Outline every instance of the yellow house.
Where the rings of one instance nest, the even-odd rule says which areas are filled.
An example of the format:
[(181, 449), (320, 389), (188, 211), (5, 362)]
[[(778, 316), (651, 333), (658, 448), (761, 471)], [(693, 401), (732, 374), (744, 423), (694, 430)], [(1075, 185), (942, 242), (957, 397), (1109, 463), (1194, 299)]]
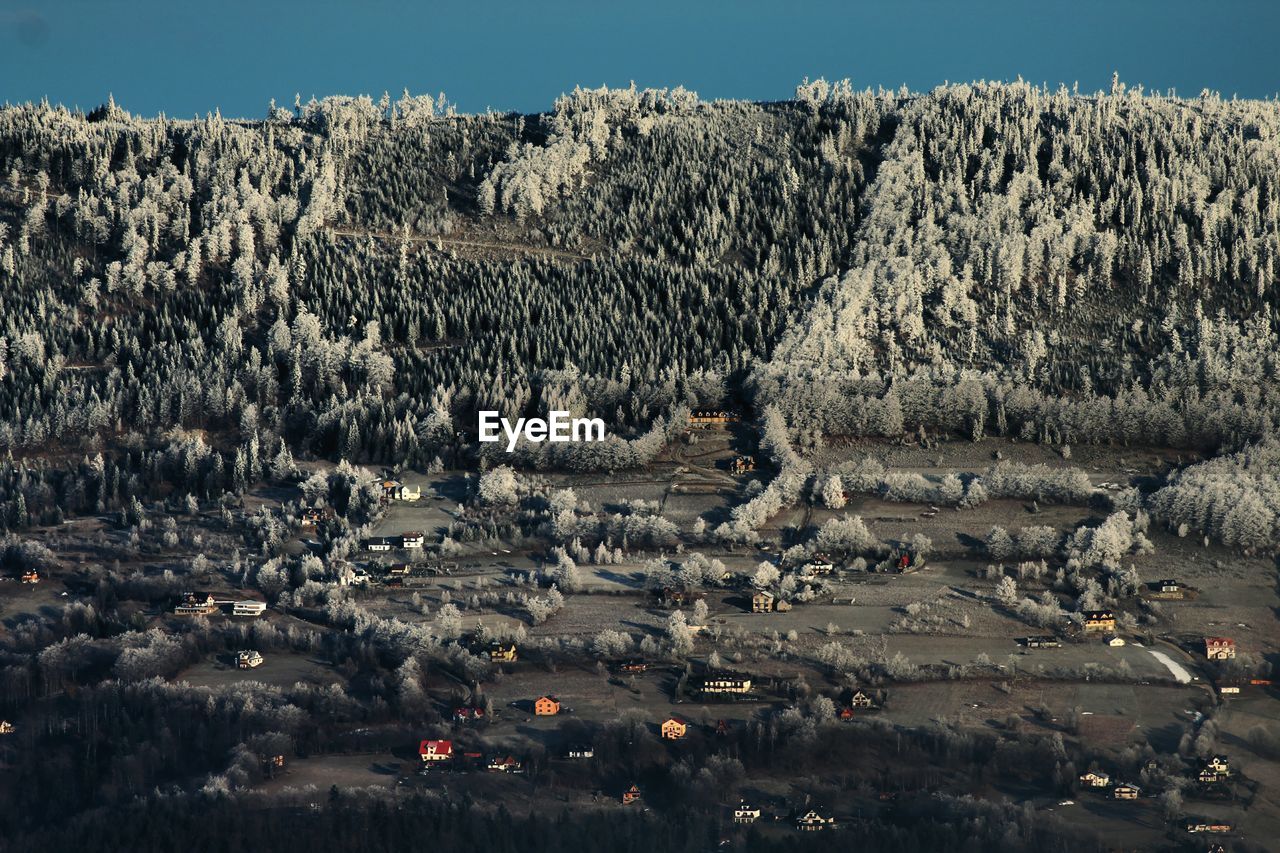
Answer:
[(669, 740), (677, 740), (685, 737), (687, 733), (687, 724), (683, 721), (674, 717), (666, 720), (660, 725), (661, 738)]
[(488, 652), (491, 661), (498, 662), (513, 662), (517, 660), (517, 646), (513, 643), (506, 644), (496, 642), (489, 645)]
[(1113, 612), (1108, 610), (1102, 610), (1098, 611), (1085, 611), (1083, 614), (1083, 626), (1086, 631), (1114, 631), (1116, 623), (1115, 617)]

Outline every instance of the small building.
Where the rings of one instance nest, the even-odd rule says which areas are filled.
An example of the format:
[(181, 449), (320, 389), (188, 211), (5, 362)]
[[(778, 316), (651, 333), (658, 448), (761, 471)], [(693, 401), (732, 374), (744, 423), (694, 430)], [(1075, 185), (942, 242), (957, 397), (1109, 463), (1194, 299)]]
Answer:
[(561, 709), (561, 703), (556, 697), (547, 695), (539, 697), (534, 703), (534, 711), (536, 716), (551, 716), (559, 714)]
[(801, 576), (827, 576), (833, 574), (835, 570), (835, 564), (829, 559), (823, 556), (817, 556), (801, 566), (799, 572)]
[(678, 718), (672, 717), (661, 723), (660, 728), (661, 737), (666, 740), (679, 740), (686, 736), (688, 727), (686, 722)]
[(0, 735), (14, 734), (15, 730), (15, 727), (13, 723), (7, 720), (0, 720)]
[(664, 588), (654, 593), (657, 599), (658, 605), (662, 607), (675, 608), (689, 606), (698, 600), (705, 599), (705, 595), (689, 590), (673, 588)]
[(1219, 820), (1193, 818), (1187, 820), (1184, 826), (1186, 832), (1194, 834), (1201, 833), (1229, 833), (1233, 831), (1233, 824)]
[(1120, 783), (1112, 788), (1112, 795), (1113, 799), (1122, 800), (1136, 800), (1140, 795), (1141, 791), (1138, 786), (1126, 783)]
[(517, 773), (521, 772), (523, 768), (522, 763), (510, 755), (500, 757), (495, 757), (488, 762), (487, 769), (492, 772)]
[(760, 818), (761, 814), (760, 808), (749, 804), (743, 799), (734, 810), (734, 822), (738, 824), (749, 824), (753, 823)]
[(1234, 659), (1236, 655), (1235, 643), (1233, 639), (1224, 637), (1205, 637), (1206, 655), (1209, 660), (1221, 660)]
[(756, 592), (752, 597), (752, 613), (765, 613), (775, 611), (775, 597), (772, 593), (762, 590)]
[(255, 617), (263, 615), (266, 609), (265, 602), (253, 600), (243, 600), (232, 603), (232, 616)]
[(1122, 637), (1113, 634), (1105, 636), (1105, 642), (1108, 647), (1123, 647), (1126, 643)]
[(484, 707), (476, 705), (468, 705), (455, 708), (453, 715), (453, 719), (458, 722), (475, 722), (484, 720), (486, 716), (486, 712)]
[(1152, 596), (1165, 599), (1184, 599), (1189, 588), (1184, 584), (1175, 579), (1162, 579), (1151, 584)]
[(507, 643), (495, 642), (488, 645), (488, 654), (491, 661), (498, 662), (513, 662), (517, 660), (518, 655), (515, 643)]
[(594, 757), (594, 747), (588, 744), (571, 745), (566, 751), (565, 757), (570, 760), (587, 760)]
[(643, 673), (650, 667), (646, 661), (637, 659), (631, 659), (620, 662), (617, 666), (618, 671), (628, 673)]
[(218, 606), (211, 594), (203, 599), (193, 593), (186, 593), (174, 610), (174, 614), (183, 616), (198, 615), (209, 615), (218, 612)]
[(399, 539), (391, 537), (374, 537), (364, 540), (364, 545), (365, 549), (371, 552), (388, 552), (399, 545)]
[(419, 748), (419, 753), (422, 760), (426, 765), (450, 760), (453, 756), (453, 745), (451, 740), (421, 740)]
[(1082, 615), (1084, 631), (1115, 631), (1116, 621), (1114, 613), (1109, 610), (1097, 610), (1095, 611), (1084, 611)]
[(21, 583), (26, 584), (38, 584), (41, 578), (38, 571), (34, 570), (28, 570), (23, 573), (20, 578)]
[(641, 791), (637, 785), (634, 784), (621, 795), (621, 802), (625, 805), (629, 805), (640, 800), (642, 796)]
[(1078, 777), (1082, 786), (1094, 788), (1103, 788), (1108, 787), (1111, 783), (1111, 778), (1109, 774), (1099, 771), (1090, 771)]
[(802, 831), (821, 831), (835, 826), (835, 819), (832, 817), (825, 817), (816, 810), (811, 809), (803, 814), (796, 818), (796, 828)]
[(264, 658), (262, 654), (255, 650), (246, 650), (238, 653), (236, 657), (236, 663), (238, 668), (243, 669), (251, 669), (260, 666), (264, 663)]
[(1210, 769), (1223, 774), (1230, 774), (1230, 767), (1229, 758), (1224, 755), (1212, 755), (1206, 762), (1206, 768)]
[(705, 694), (744, 694), (749, 693), (752, 687), (752, 680), (750, 676), (742, 674), (729, 672), (713, 672), (703, 676), (700, 691)]
[(422, 548), (425, 542), (425, 537), (423, 533), (415, 531), (416, 532), (408, 532), (401, 535), (401, 547), (405, 549), (413, 549)]
[(1034, 636), (1023, 639), (1023, 645), (1028, 648), (1036, 649), (1045, 648), (1057, 648), (1061, 646), (1061, 642), (1056, 637), (1050, 636)]
[(854, 692), (850, 702), (850, 707), (863, 710), (877, 708), (876, 704), (872, 696), (864, 691), (860, 689)]
[(1207, 766), (1200, 770), (1197, 776), (1197, 781), (1203, 785), (1209, 785), (1224, 782), (1229, 778), (1229, 774), (1215, 769), (1211, 767)]
[(1241, 692), (1241, 686), (1237, 683), (1223, 683), (1218, 686), (1218, 690), (1219, 694), (1224, 696), (1229, 695), (1239, 695)]

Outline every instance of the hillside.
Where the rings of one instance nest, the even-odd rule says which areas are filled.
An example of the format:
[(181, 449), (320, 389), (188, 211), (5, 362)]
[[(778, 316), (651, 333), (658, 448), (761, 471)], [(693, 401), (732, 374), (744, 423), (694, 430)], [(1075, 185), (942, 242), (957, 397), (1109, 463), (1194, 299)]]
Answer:
[(779, 404), (793, 423), (829, 432), (889, 434), (922, 426), (969, 434), (1011, 434), (1054, 441), (1139, 441), (1214, 448), (1267, 435), (1276, 425), (1279, 120), (1275, 103), (1151, 97), (1117, 87), (1109, 96), (1045, 91), (1020, 83), (947, 86), (925, 94), (859, 92), (817, 81), (786, 103), (701, 102), (687, 91), (575, 90), (544, 115), (459, 115), (432, 97), (324, 99), (256, 121), (137, 119), (111, 103), (86, 115), (41, 103), (0, 110), (0, 281), (4, 295), (4, 377), (0, 382), (0, 445), (33, 466), (68, 465), (104, 450), (107, 475), (79, 470), (78, 481), (12, 466), (1, 494), (11, 524), (19, 513), (14, 483), (48, 482), (25, 490), (23, 514), (111, 506), (139, 470), (168, 466), (185, 472), (187, 489), (208, 498), (251, 481), (281, 453), (420, 464), (468, 453), (455, 439), (481, 405), (518, 413), (556, 403), (604, 417), (624, 439), (658, 428), (677, 404), (712, 404), (733, 396)]

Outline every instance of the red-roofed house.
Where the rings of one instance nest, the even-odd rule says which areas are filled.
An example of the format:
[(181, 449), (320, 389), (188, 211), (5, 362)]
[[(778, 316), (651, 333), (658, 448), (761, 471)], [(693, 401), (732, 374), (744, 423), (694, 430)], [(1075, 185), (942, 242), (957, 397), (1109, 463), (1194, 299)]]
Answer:
[(1206, 655), (1210, 660), (1220, 660), (1233, 659), (1235, 656), (1235, 644), (1233, 639), (1222, 637), (1205, 637)]
[(419, 750), (420, 756), (424, 763), (428, 763), (449, 760), (453, 757), (453, 748), (452, 741), (446, 740), (421, 740)]

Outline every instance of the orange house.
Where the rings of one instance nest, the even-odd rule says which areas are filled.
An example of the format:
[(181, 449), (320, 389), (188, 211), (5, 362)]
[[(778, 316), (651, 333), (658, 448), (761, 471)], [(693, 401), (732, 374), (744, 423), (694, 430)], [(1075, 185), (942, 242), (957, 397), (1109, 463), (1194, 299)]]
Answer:
[(534, 707), (535, 715), (542, 716), (548, 716), (557, 715), (561, 709), (561, 704), (559, 700), (552, 696), (543, 696), (534, 701)]
[(641, 791), (634, 783), (629, 789), (622, 794), (621, 800), (624, 805), (628, 805), (638, 801), (641, 797)]
[(669, 740), (677, 740), (685, 737), (687, 733), (687, 724), (683, 721), (674, 717), (666, 720), (660, 725), (661, 738)]

